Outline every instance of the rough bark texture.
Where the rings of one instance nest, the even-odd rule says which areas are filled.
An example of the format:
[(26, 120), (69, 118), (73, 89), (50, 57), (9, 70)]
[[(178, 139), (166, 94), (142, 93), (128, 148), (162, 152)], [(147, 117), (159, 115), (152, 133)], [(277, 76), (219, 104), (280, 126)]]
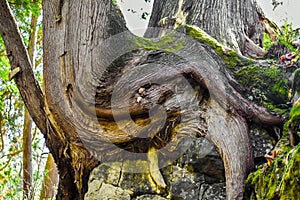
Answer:
[[(264, 110), (250, 103), (235, 91), (232, 86), (225, 84), (227, 77), (225, 66), (219, 58), (207, 46), (203, 47), (200, 43), (194, 46), (195, 41), (186, 40), (181, 36), (174, 36), (176, 41), (183, 40), (185, 44), (183, 49), (176, 53), (180, 56), (171, 55), (158, 51), (139, 51), (135, 53), (130, 51), (116, 60), (109, 60), (113, 54), (118, 54), (118, 50), (136, 45), (132, 36), (120, 37), (113, 41), (104, 41), (109, 37), (126, 30), (124, 23), (115, 11), (109, 0), (100, 2), (94, 1), (82, 3), (75, 1), (62, 2), (58, 0), (55, 4), (48, 2), (44, 2), (44, 44), (45, 48), (44, 71), (46, 97), (50, 111), (58, 125), (65, 133), (62, 137), (66, 140), (80, 142), (78, 135), (87, 148), (101, 161), (116, 160), (126, 158), (145, 159), (144, 155), (152, 147), (159, 149), (163, 147), (172, 141), (175, 145), (179, 142), (171, 140), (176, 135), (179, 141), (187, 134), (192, 137), (198, 134), (207, 135), (219, 148), (225, 163), (228, 199), (238, 198), (242, 192), (244, 179), (247, 172), (247, 168), (251, 168), (252, 159), (247, 132), (247, 125), (243, 118), (261, 123), (280, 123), (281, 119), (272, 117)], [(164, 88), (174, 88), (181, 81), (179, 77), (185, 77), (194, 87), (195, 92), (201, 93), (207, 89), (216, 105), (220, 105), (218, 110), (211, 107), (202, 124), (189, 115), (190, 111), (188, 107), (182, 107), (178, 111), (178, 105), (173, 99), (175, 94)], [(159, 110), (154, 111), (152, 122), (160, 122), (167, 118), (167, 124), (156, 134), (151, 133), (149, 126), (143, 129), (136, 129), (131, 120), (126, 119), (126, 114), (131, 115), (139, 125), (148, 125), (148, 113), (156, 104), (167, 107), (166, 116), (160, 114)], [(190, 105), (190, 100), (201, 102), (203, 97), (194, 98), (192, 92), (180, 96), (182, 105)], [(189, 117), (183, 123), (189, 131), (175, 132), (179, 117), (185, 115)], [(143, 99), (140, 103), (134, 95), (144, 86), (145, 92)], [(228, 131), (224, 134), (228, 141), (220, 135), (220, 129), (211, 128), (215, 126), (222, 127)], [(118, 102), (111, 102), (112, 95), (119, 95)], [(163, 152), (170, 160), (174, 152)], [(185, 63), (180, 57), (189, 57), (189, 63)], [(152, 63), (151, 71), (144, 67)], [(221, 116), (215, 122), (213, 115)], [(111, 110), (111, 103), (115, 104), (114, 111)], [(238, 152), (238, 144), (243, 144)], [(242, 26), (240, 20), (236, 27)], [(75, 159), (83, 159), (81, 155)], [(211, 124), (205, 128), (205, 123)], [(230, 138), (231, 131), (235, 133)], [(73, 167), (78, 162), (74, 160)], [(129, 132), (123, 131), (128, 127)], [(119, 123), (114, 122), (117, 117)], [(74, 170), (82, 170), (81, 165), (78, 169)], [(227, 123), (225, 115), (230, 122)], [(195, 117), (200, 114), (195, 112)], [(196, 14), (192, 12), (190, 17)]]
[[(264, 27), (260, 20), (259, 16), (263, 16), (262, 11), (254, 0), (242, 0), (236, 1), (216, 0), (210, 1), (212, 0), (183, 0), (175, 1), (169, 0), (163, 1), (155, 0), (153, 7), (154, 11), (151, 16), (149, 24), (149, 27), (161, 27), (162, 19), (167, 18), (171, 18), (175, 19), (175, 22), (179, 24), (189, 24), (198, 26), (220, 42), (228, 46), (245, 55), (254, 56), (261, 56), (264, 51), (258, 47), (262, 45)], [(149, 31), (146, 34), (147, 37), (157, 36), (158, 35)]]
[[(61, 133), (58, 138), (64, 142), (64, 148), (60, 148), (60, 154), (71, 154), (69, 158), (70, 166), (66, 166), (64, 162), (56, 160), (60, 174), (59, 189), (63, 186), (70, 187), (65, 190), (70, 192), (77, 187), (80, 193), (73, 196), (69, 196), (62, 191), (57, 191), (61, 198), (83, 198), (83, 194), (87, 187), (87, 179), (90, 171), (97, 163), (83, 146), (81, 142), (78, 134), (83, 135), (90, 130), (99, 132), (98, 129), (93, 128), (93, 120), (88, 116), (81, 115), (82, 110), (74, 101), (77, 97), (76, 93), (87, 88), (89, 97), (93, 97), (94, 91), (91, 92), (90, 84), (95, 84), (91, 66), (96, 66), (101, 68), (103, 56), (98, 52), (104, 50), (97, 48), (104, 39), (121, 31), (126, 29), (119, 21), (120, 17), (115, 13), (111, 1), (90, 1), (86, 2), (72, 1), (56, 1), (52, 2), (46, 1), (43, 2), (44, 48), (44, 73), (46, 100), (49, 107), (49, 111)], [(62, 167), (67, 168), (63, 174), (60, 173)], [(75, 175), (70, 178), (70, 174)], [(64, 155), (58, 155), (59, 158)]]
[[(57, 164), (60, 176), (57, 199), (82, 199), (87, 187), (89, 172), (101, 161), (123, 161), (127, 159), (146, 160), (149, 149), (157, 149), (162, 162), (157, 164), (164, 167), (168, 161), (179, 157), (181, 152), (176, 148), (193, 137), (204, 136), (212, 141), (218, 148), (225, 165), (227, 199), (236, 199), (241, 197), (244, 179), (252, 166), (253, 162), (248, 133), (248, 123), (252, 122), (265, 125), (277, 125), (282, 123), (282, 118), (270, 114), (264, 109), (250, 102), (234, 89), (239, 86), (234, 80), (223, 61), (211, 48), (198, 38), (188, 37), (184, 35), (194, 27), (185, 26), (168, 36), (165, 46), (134, 37), (130, 32), (111, 37), (126, 30), (123, 18), (117, 13), (110, 0), (80, 2), (75, 0), (69, 1), (60, 0), (43, 2), (45, 99), (33, 75), (28, 57), (14, 21), (4, 0), (0, 0), (1, 4), (0, 21), (1, 33), (6, 45), (12, 68), (21, 67), (21, 72), (14, 76), (19, 89), (31, 115), (45, 136), (47, 144)], [(153, 16), (172, 17), (174, 12), (181, 21), (175, 20), (175, 26), (198, 22), (203, 15), (214, 22), (213, 26), (207, 25), (207, 29), (220, 40), (229, 40), (228, 44), (237, 50), (243, 48), (245, 36), (244, 31), (248, 33), (253, 25), (248, 15), (252, 15), (256, 8), (252, 1), (214, 1), (219, 11), (225, 15), (224, 20), (218, 15), (194, 12), (204, 3), (200, 1), (180, 1), (156, 1)], [(240, 14), (235, 18), (228, 14), (236, 11)], [(155, 25), (159, 20), (152, 17), (150, 22)], [(224, 31), (224, 37), (218, 36), (217, 31)], [(216, 26), (217, 20), (221, 20), (223, 26)], [(211, 7), (211, 3), (207, 1), (207, 9)], [(246, 4), (250, 10), (243, 10)], [(231, 32), (226, 30), (233, 25)], [(246, 17), (249, 21), (250, 25), (245, 22)], [(245, 3), (242, 7), (237, 2)], [(220, 8), (227, 9), (228, 13)], [(219, 27), (213, 30), (212, 26)], [(209, 12), (215, 13), (214, 9)]]
[[(81, 164), (85, 166), (81, 173), (83, 177), (77, 177), (71, 163), (71, 152), (68, 148), (72, 147), (83, 154), (89, 155), (88, 151), (83, 151), (74, 144), (72, 145), (60, 136), (64, 133), (57, 125), (50, 113), (49, 110), (44, 102), (44, 97), (41, 89), (33, 73), (30, 60), (27, 52), (8, 4), (5, 0), (0, 0), (0, 25), (1, 35), (6, 46), (6, 50), (10, 61), (12, 71), (18, 68), (21, 70), (12, 78), (14, 78), (25, 104), (29, 111), (32, 118), (41, 131), (45, 135), (46, 143), (53, 155), (58, 166), (60, 177), (60, 185), (58, 189), (58, 194), (57, 199), (68, 199), (83, 198), (87, 186), (83, 187), (82, 180), (88, 176), (90, 170), (96, 166), (97, 162), (89, 157)], [(74, 184), (76, 178), (78, 185)]]

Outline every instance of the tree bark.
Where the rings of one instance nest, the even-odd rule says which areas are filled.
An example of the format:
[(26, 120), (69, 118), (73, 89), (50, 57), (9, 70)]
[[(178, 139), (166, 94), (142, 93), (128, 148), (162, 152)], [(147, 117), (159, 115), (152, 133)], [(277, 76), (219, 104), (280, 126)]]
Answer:
[[(71, 144), (61, 136), (65, 134), (58, 126), (51, 115), (47, 106), (44, 101), (44, 96), (40, 87), (34, 76), (29, 57), (19, 32), (15, 21), (8, 4), (6, 0), (0, 0), (0, 25), (1, 35), (5, 44), (8, 57), (10, 61), (12, 71), (18, 71), (12, 78), (14, 78), (25, 104), (29, 111), (32, 118), (41, 131), (44, 135), (48, 147), (52, 153), (57, 164), (60, 176), (60, 184), (58, 191), (57, 199), (82, 199), (87, 187), (86, 183), (83, 184), (83, 180), (87, 179), (90, 170), (94, 168), (97, 164), (96, 160), (90, 157), (90, 155), (86, 150), (75, 144)], [(70, 147), (77, 150), (81, 154), (85, 155), (82, 163), (83, 167), (81, 172), (81, 176), (76, 175), (71, 163), (72, 159)], [(73, 159), (74, 162), (82, 162), (77, 159)], [(77, 179), (77, 186), (75, 183), (75, 179)]]
[[(14, 77), (32, 117), (45, 135), (47, 144), (57, 164), (60, 176), (57, 199), (82, 199), (87, 186), (88, 173), (101, 161), (133, 159), (147, 159), (147, 152), (156, 148), (164, 163), (178, 157), (180, 153), (177, 147), (187, 138), (203, 136), (211, 140), (218, 148), (223, 159), (226, 173), (226, 187), (227, 199), (236, 199), (241, 197), (245, 177), (251, 168), (253, 162), (248, 133), (248, 122), (272, 126), (281, 124), (283, 118), (269, 114), (267, 110), (250, 102), (235, 90), (237, 84), (222, 60), (211, 48), (198, 39), (187, 37), (184, 33), (194, 26), (182, 26), (177, 32), (173, 32), (167, 38), (166, 46), (135, 37), (126, 29), (123, 19), (115, 9), (110, 0), (98, 1), (90, 0), (84, 2), (55, 0), (57, 1), (43, 1), (45, 99), (33, 76), (29, 61), (16, 27), (5, 1), (1, 0), (0, 28), (6, 45), (12, 68), (21, 67), (21, 72)], [(210, 17), (216, 28), (211, 30), (211, 34), (224, 30), (224, 37), (219, 33), (219, 38), (235, 49), (242, 51), (245, 37), (249, 37), (250, 25), (245, 21), (256, 9), (253, 1), (235, 1), (231, 2), (215, 1), (219, 12), (224, 8), (231, 12), (240, 11), (236, 19), (227, 13), (222, 20), (220, 15)], [(198, 11), (202, 1), (180, 1), (156, 1), (150, 23), (155, 26), (162, 17), (173, 17), (173, 12), (181, 20), (175, 20), (177, 26), (195, 22), (207, 12), (199, 15)], [(251, 6), (250, 11), (237, 3), (244, 3)], [(224, 23), (217, 26), (217, 19)], [(234, 25), (228, 33), (229, 25)], [(173, 48), (171, 44), (181, 44)], [(213, 14), (218, 11), (210, 10)]]
[(31, 199), (32, 183), (32, 135), (31, 133), (32, 123), (30, 115), (26, 108), (25, 107), (24, 116), (24, 121), (23, 140), (23, 182), (24, 198), (27, 199)]
[[(255, 57), (264, 55), (264, 51), (260, 48), (262, 44), (264, 28), (259, 17), (264, 15), (261, 9), (257, 4), (255, 0), (235, 0), (231, 1), (221, 0), (182, 0), (174, 1), (170, 0), (162, 1), (157, 0), (154, 1), (153, 10), (149, 23), (149, 27), (161, 27), (161, 20), (165, 18), (174, 18), (177, 23), (194, 25), (199, 27), (215, 38), (221, 43), (232, 48), (243, 55)], [(158, 36), (157, 33), (151, 33), (151, 31), (146, 31), (146, 37), (154, 37)]]
[[(24, 110), (24, 120), (23, 141), (23, 182), (24, 196), (27, 200), (32, 199), (32, 193), (31, 195), (32, 187), (32, 134), (32, 120), (28, 111), (26, 107)], [(32, 15), (29, 38), (28, 50), (29, 58), (33, 68), (35, 65), (35, 53), (37, 37), (37, 31), (38, 19), (36, 16)]]
[(59, 177), (57, 169), (53, 156), (49, 153), (46, 164), (45, 168), (46, 174), (45, 174), (42, 186), (42, 188), (40, 196), (40, 200), (48, 199), (52, 199), (54, 198), (56, 193), (59, 180)]

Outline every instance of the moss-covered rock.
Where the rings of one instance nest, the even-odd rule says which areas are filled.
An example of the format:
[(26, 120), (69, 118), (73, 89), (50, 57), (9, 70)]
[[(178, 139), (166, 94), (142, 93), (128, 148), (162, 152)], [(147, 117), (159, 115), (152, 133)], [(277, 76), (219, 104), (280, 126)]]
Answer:
[(300, 105), (293, 107), (290, 113), (290, 119), (286, 122), (284, 130), (284, 134), (283, 138), (278, 143), (275, 148), (279, 153), (272, 163), (269, 166), (266, 164), (262, 166), (256, 171), (249, 175), (246, 181), (246, 189), (244, 195), (245, 199), (256, 199), (260, 200), (271, 199), (289, 200), (296, 199), (300, 199), (300, 145), (293, 147), (291, 146), (286, 137), (288, 135), (287, 126), (295, 126), (299, 127), (300, 121)]
[(284, 71), (281, 67), (275, 66), (258, 66), (254, 65), (252, 66), (245, 66), (234, 72), (234, 75), (238, 82), (244, 86), (248, 99), (271, 110), (278, 110), (277, 106), (285, 103), (289, 101), (288, 95), (289, 91), (288, 80)]
[(246, 181), (245, 199), (256, 199), (260, 200), (273, 199), (300, 199), (300, 181), (299, 177), (300, 173), (300, 157), (299, 153), (300, 149), (300, 145), (296, 148), (289, 147), (283, 148), (279, 154), (271, 164), (270, 166), (266, 165), (262, 166), (256, 171), (249, 175)]
[(294, 127), (299, 126), (300, 124), (299, 125), (300, 119), (300, 105), (296, 105), (298, 106), (295, 106), (291, 109), (290, 114), (290, 118), (288, 122), (288, 124)]

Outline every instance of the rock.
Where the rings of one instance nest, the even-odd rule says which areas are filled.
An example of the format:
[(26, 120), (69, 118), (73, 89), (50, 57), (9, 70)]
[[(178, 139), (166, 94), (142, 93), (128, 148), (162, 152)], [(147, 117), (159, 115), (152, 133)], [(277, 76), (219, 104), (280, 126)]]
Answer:
[(201, 187), (199, 193), (199, 200), (222, 200), (226, 199), (226, 191), (225, 193), (226, 188), (226, 184), (224, 183), (221, 183), (217, 184), (209, 185), (205, 184), (201, 185)]
[(181, 161), (183, 165), (184, 164), (187, 163), (193, 167), (193, 171), (196, 173), (203, 174), (205, 179), (206, 183), (214, 183), (225, 182), (225, 171), (224, 167), (223, 162), (216, 148), (213, 143), (208, 140), (204, 138), (197, 138), (187, 151), (183, 156)]
[(122, 163), (120, 162), (116, 162), (112, 163), (104, 163), (97, 167), (91, 172), (90, 176), (89, 181), (96, 180), (100, 180), (105, 182), (106, 183), (117, 186), (119, 183), (121, 173), (122, 169)]
[(101, 181), (93, 180), (89, 185), (90, 189), (89, 190), (85, 196), (85, 200), (107, 200), (112, 199), (125, 200), (129, 200), (131, 199), (130, 194), (130, 192), (114, 186), (104, 183), (102, 183), (100, 188), (98, 187), (100, 182)]
[[(254, 159), (255, 163), (255, 168), (257, 169), (258, 166), (266, 162), (265, 155), (267, 153), (271, 152), (271, 151), (274, 147), (276, 143), (276, 141), (267, 131), (262, 128), (254, 127), (250, 127), (250, 140), (252, 144), (253, 154)], [(274, 137), (278, 137), (276, 136), (274, 135)]]
[(90, 182), (89, 182), (88, 186), (89, 185), (88, 191), (85, 196), (85, 199), (89, 199), (92, 200), (96, 198), (97, 198), (97, 196), (99, 193), (100, 188), (102, 184), (102, 181), (98, 180), (94, 180)]
[(198, 199), (199, 193), (200, 183), (204, 183), (204, 179), (203, 175), (198, 174), (194, 173), (191, 169), (186, 168), (182, 168), (175, 166), (173, 169), (172, 174), (172, 178), (170, 182), (171, 186), (170, 185), (171, 189), (172, 199)]
[(167, 200), (167, 199), (158, 195), (144, 195), (137, 197), (136, 200)]
[[(149, 164), (145, 161), (131, 161), (108, 163), (103, 163), (93, 170), (90, 176), (89, 183), (89, 189), (84, 199), (112, 199), (155, 200), (173, 199), (176, 200), (217, 200), (226, 199), (224, 166), (221, 158), (216, 148), (211, 142), (204, 138), (195, 138), (193, 142), (189, 148), (181, 157), (171, 164), (161, 169), (159, 169), (168, 188), (165, 189), (159, 188), (153, 180), (149, 172)], [(258, 127), (250, 127), (250, 135), (254, 153), (254, 157), (257, 164), (266, 162), (264, 156), (266, 152), (274, 147), (275, 143), (275, 139), (269, 135), (268, 131)]]

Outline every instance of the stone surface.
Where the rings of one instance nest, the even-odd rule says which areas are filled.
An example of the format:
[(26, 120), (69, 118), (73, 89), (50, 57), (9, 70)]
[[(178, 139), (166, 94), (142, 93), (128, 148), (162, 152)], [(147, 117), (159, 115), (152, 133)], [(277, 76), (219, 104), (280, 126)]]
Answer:
[(143, 196), (139, 196), (135, 199), (138, 200), (167, 200), (167, 198), (162, 197), (158, 195), (141, 195)]
[(215, 184), (211, 185), (205, 184), (201, 185), (201, 187), (199, 193), (199, 200), (221, 200), (226, 199), (225, 191), (226, 187), (225, 183), (221, 183), (219, 184)]
[(173, 198), (182, 199), (198, 199), (199, 194), (199, 190), (200, 184), (204, 182), (204, 177), (199, 174), (194, 173), (192, 170), (187, 168), (187, 165), (183, 168), (182, 168), (175, 166), (173, 169), (172, 175), (171, 186), (171, 193)]
[(271, 152), (271, 151), (274, 147), (276, 143), (276, 141), (274, 137), (277, 137), (275, 133), (273, 138), (270, 134), (265, 130), (261, 128), (255, 127), (251, 127), (250, 130), (250, 138), (252, 145), (253, 152), (253, 156), (255, 161), (255, 168), (257, 169), (258, 166), (266, 162), (265, 155), (267, 153)]
[[(148, 163), (145, 161), (132, 161), (108, 163), (103, 163), (93, 170), (90, 176), (89, 183), (89, 189), (84, 198), (89, 200), (100, 199), (108, 199), (157, 200), (163, 200), (167, 199), (178, 200), (221, 200), (226, 199), (225, 182), (225, 174), (222, 160), (215, 146), (209, 141), (203, 138), (196, 138), (190, 147), (181, 157), (171, 164), (161, 169), (160, 172), (163, 177), (167, 187), (166, 189), (159, 188), (153, 180), (149, 172)], [(251, 127), (250, 135), (253, 148), (255, 161), (259, 163), (265, 163), (264, 155), (268, 151), (272, 149), (275, 143), (275, 139), (269, 135), (269, 132), (257, 127)], [(145, 173), (135, 173), (143, 171)]]
[[(130, 192), (122, 189), (118, 187), (113, 186), (109, 184), (104, 183), (100, 184), (100, 182), (96, 180), (95, 180), (89, 185), (93, 185), (91, 190), (89, 190), (85, 197), (86, 200), (109, 200), (113, 199), (124, 200), (129, 200), (131, 199), (130, 194)], [(99, 185), (100, 187), (100, 188), (98, 187)]]

